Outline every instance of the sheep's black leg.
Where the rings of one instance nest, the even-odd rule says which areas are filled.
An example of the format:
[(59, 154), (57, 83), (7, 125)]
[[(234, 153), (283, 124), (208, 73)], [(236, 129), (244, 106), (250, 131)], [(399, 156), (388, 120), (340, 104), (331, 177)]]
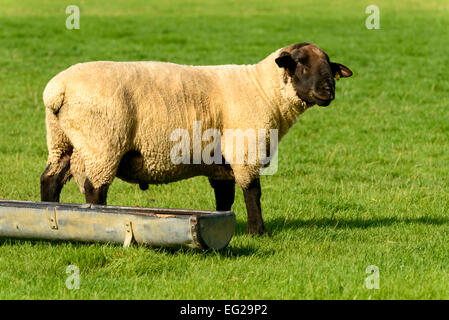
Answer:
[(87, 177), (85, 182), (84, 187), (86, 202), (87, 203), (102, 205), (106, 205), (107, 194), (109, 186), (109, 184), (104, 184), (102, 185), (98, 188), (94, 188), (94, 187), (91, 182)]
[(139, 184), (139, 188), (143, 191), (145, 191), (149, 189), (149, 184), (141, 182)]
[(227, 211), (231, 210), (231, 208), (234, 202), (235, 194), (235, 180), (215, 180), (209, 178), (210, 185), (213, 187), (215, 195), (216, 203), (216, 211)]
[(247, 188), (243, 190), (246, 206), (248, 218), (247, 227), (247, 234), (261, 234), (265, 233), (265, 229), (262, 217), (260, 200), (261, 196), (261, 192), (260, 179), (254, 179)]
[[(70, 176), (70, 155), (64, 155), (58, 164), (48, 165), (42, 174), (40, 178), (40, 183), (41, 201), (52, 202), (60, 202), (60, 194), (63, 186)], [(55, 174), (51, 175), (48, 174), (52, 168), (52, 166), (57, 166), (59, 167)]]

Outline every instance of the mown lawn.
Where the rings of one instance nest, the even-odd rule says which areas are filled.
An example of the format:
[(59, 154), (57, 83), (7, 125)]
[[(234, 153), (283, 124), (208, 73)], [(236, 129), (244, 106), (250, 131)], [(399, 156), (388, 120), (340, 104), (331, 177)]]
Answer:
[[(262, 207), (269, 236), (250, 237), (245, 234), (246, 214), (242, 193), (238, 189), (234, 206), (238, 223), (235, 236), (226, 250), (219, 252), (155, 249), (135, 246), (126, 251), (121, 246), (38, 241), (0, 240), (0, 299), (79, 299), (402, 299), (449, 299), (449, 141), (449, 3), (445, 1), (311, 1), (285, 0), (274, 3), (262, 1), (62, 1), (0, 0), (0, 198), (39, 201), (39, 178), (46, 161), (44, 106), (41, 97), (47, 81), (59, 71), (77, 62), (93, 60), (157, 60), (188, 64), (244, 64), (255, 63), (279, 47), (303, 41), (317, 43), (334, 60), (349, 66), (355, 73), (354, 77), (337, 82), (337, 100), (328, 108), (315, 107), (306, 112), (280, 144), (278, 174), (262, 177)], [(116, 180), (110, 190), (108, 204), (207, 209), (214, 209), (214, 196), (206, 178), (200, 177), (142, 191), (136, 186)], [(65, 8), (74, 3), (81, 9), (81, 29), (67, 31)], [(367, 30), (365, 8), (371, 4), (379, 5), (381, 30)], [(67, 265), (78, 265), (81, 275), (80, 290), (70, 290), (65, 286)], [(366, 268), (372, 265), (379, 267), (381, 285), (377, 291), (365, 287)], [(81, 203), (85, 200), (72, 180), (63, 190), (62, 201)]]

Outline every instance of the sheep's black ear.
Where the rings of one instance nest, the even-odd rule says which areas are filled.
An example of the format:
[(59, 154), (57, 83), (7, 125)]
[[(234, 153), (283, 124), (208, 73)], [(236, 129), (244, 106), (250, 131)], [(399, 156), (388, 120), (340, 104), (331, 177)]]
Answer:
[(353, 73), (349, 68), (341, 64), (332, 62), (330, 63), (332, 72), (334, 77), (338, 79), (340, 78), (351, 77)]
[(275, 59), (276, 64), (281, 68), (284, 68), (288, 70), (293, 74), (296, 68), (296, 63), (290, 54), (290, 53), (284, 51), (284, 52), (281, 53), (278, 58)]

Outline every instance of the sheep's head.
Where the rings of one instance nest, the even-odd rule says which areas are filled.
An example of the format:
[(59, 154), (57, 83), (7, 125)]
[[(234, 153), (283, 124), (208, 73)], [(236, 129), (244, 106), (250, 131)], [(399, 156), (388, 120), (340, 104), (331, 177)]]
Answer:
[(301, 43), (285, 47), (275, 61), (280, 68), (284, 68), (291, 79), (292, 84), (298, 97), (304, 101), (309, 105), (317, 104), (321, 106), (328, 106), (335, 96), (335, 82), (334, 78), (343, 78), (352, 76), (352, 71), (344, 65), (338, 63), (330, 62), (328, 55), (314, 44), (306, 43)]

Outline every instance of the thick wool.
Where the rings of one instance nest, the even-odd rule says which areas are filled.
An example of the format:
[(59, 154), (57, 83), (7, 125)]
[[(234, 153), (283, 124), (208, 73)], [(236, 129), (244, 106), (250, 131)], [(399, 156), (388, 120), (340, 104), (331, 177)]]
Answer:
[[(285, 70), (277, 66), (275, 60), (283, 49), (279, 49), (257, 64), (253, 65), (189, 66), (158, 62), (92, 62), (77, 64), (58, 74), (47, 84), (43, 96), (46, 109), (47, 141), (49, 152), (48, 165), (54, 170), (48, 174), (54, 174), (59, 170), (58, 163), (64, 154), (71, 154), (70, 171), (82, 191), (87, 176), (96, 189), (104, 184), (110, 184), (115, 176), (133, 183), (165, 183), (203, 174), (215, 179), (234, 179), (241, 188), (246, 188), (252, 180), (259, 175), (260, 163), (231, 164), (231, 166), (199, 164), (173, 164), (170, 157), (170, 151), (178, 142), (169, 140), (174, 129), (187, 129), (192, 137), (194, 121), (201, 121), (203, 131), (210, 128), (218, 129), (222, 135), (222, 142), (226, 141), (226, 129), (279, 129), (279, 139), (283, 137), (308, 105), (299, 99)], [(225, 159), (232, 157), (222, 143), (222, 152)]]

